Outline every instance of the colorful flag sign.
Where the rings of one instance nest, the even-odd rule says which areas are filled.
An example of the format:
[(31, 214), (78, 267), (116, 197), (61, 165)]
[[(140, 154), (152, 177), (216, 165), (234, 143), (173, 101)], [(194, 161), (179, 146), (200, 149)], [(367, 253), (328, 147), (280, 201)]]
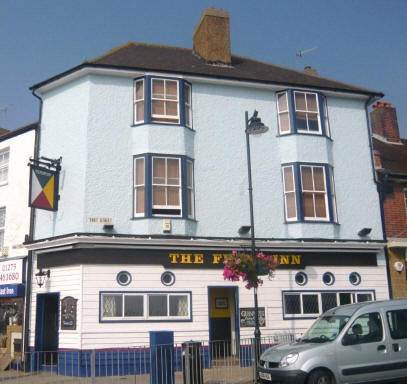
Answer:
[(56, 211), (58, 202), (58, 171), (52, 170), (34, 165), (30, 164), (30, 187), (29, 206), (32, 207), (47, 210)]

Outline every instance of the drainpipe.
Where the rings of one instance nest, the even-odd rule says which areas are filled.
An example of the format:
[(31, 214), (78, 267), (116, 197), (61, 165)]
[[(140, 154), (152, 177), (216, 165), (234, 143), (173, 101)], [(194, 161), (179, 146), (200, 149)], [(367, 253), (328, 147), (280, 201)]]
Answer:
[[(372, 142), (372, 134), (370, 129), (368, 107), (374, 100), (376, 97), (372, 96), (368, 98), (365, 104), (365, 109), (367, 125), (368, 129), (369, 141), (369, 145), (371, 156), (371, 160), (373, 176), (373, 180), (376, 185), (379, 196), (381, 225), (382, 227), (383, 239), (387, 242), (386, 228), (385, 224), (384, 215), (383, 205), (384, 197), (383, 191), (380, 184), (376, 181), (376, 173), (375, 169), (373, 149)], [(389, 258), (388, 250), (386, 245), (384, 249), (385, 255), (386, 269), (388, 290), (390, 299), (394, 298), (393, 297), (391, 281), (390, 269)]]
[[(25, 295), (24, 327), (23, 338), (23, 347), (22, 356), (24, 360), (24, 369), (27, 371), (30, 367), (29, 361), (30, 361), (29, 349), (30, 327), (30, 313), (31, 305), (32, 283), (33, 261), (33, 251), (29, 250), (27, 258), (27, 266), (26, 271), (27, 271)], [(38, 126), (35, 132), (34, 155), (34, 159), (38, 160), (39, 156), (40, 130), (42, 118), (42, 112), (43, 100), (32, 89), (32, 94), (40, 101)], [(34, 237), (35, 213), (35, 209), (31, 207), (30, 216), (30, 221), (29, 234), (25, 242), (29, 243), (33, 241)]]

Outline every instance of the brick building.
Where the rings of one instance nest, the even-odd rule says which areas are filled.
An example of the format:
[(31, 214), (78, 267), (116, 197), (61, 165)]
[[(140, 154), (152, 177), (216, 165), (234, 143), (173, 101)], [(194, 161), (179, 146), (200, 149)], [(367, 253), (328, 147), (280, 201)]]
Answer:
[(400, 138), (396, 110), (390, 103), (379, 102), (374, 105), (374, 109), (371, 113), (371, 119), (373, 138), (373, 146), (377, 179), (380, 184), (385, 233), (387, 238), (387, 246), (389, 258), (389, 264), (391, 287), (393, 298), (407, 297), (407, 277), (406, 273), (407, 243), (407, 139)]

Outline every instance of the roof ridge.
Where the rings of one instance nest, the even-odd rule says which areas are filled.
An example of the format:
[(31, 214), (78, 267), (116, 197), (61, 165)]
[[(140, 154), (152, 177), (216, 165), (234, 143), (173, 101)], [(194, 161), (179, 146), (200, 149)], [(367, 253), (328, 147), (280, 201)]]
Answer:
[(118, 46), (111, 49), (107, 52), (96, 57), (90, 60), (85, 60), (84, 63), (93, 63), (109, 56), (124, 48), (126, 48), (130, 46), (144, 46), (149, 47), (164, 48), (175, 49), (191, 51), (192, 53), (192, 49), (180, 47), (170, 46), (165, 45), (148, 43), (130, 41), (119, 46)]
[(315, 79), (316, 78), (318, 78), (322, 80), (332, 81), (339, 84), (354, 88), (358, 88), (361, 90), (367, 91), (370, 93), (372, 92), (381, 93), (381, 91), (368, 89), (369, 88), (362, 87), (349, 83), (348, 83), (334, 79), (321, 76), (318, 74), (317, 76), (308, 74), (302, 70), (299, 70), (288, 67), (283, 66), (268, 62), (261, 60), (251, 58), (244, 56), (236, 55), (232, 54), (232, 56), (243, 59), (253, 61), (267, 65), (268, 65), (289, 71), (296, 72), (299, 74)]

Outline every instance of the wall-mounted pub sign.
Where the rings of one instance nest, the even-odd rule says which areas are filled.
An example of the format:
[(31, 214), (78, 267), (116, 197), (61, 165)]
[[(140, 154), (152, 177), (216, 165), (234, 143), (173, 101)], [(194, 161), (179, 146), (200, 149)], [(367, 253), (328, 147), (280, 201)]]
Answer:
[(76, 330), (77, 304), (77, 299), (70, 296), (61, 299), (61, 330)]
[(61, 158), (56, 160), (44, 158), (40, 158), (40, 160), (30, 159), (30, 181), (29, 202), (29, 206), (35, 208), (53, 211), (58, 210), (58, 202), (59, 194), (58, 196), (59, 175)]

